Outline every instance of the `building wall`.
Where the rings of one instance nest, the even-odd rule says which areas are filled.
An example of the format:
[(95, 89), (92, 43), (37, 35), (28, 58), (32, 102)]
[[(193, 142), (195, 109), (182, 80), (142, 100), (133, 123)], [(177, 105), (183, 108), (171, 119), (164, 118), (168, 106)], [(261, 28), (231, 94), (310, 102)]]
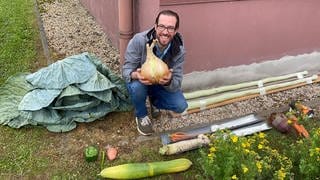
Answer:
[(316, 0), (243, 0), (241, 1), (198, 1), (198, 3), (189, 3), (194, 1), (164, 1), (160, 4), (162, 9), (172, 9), (178, 11), (181, 16), (181, 31), (185, 38), (187, 53), (186, 72), (213, 69), (244, 64), (249, 64), (266, 60), (274, 59), (278, 59), (286, 55), (297, 55), (303, 53), (308, 53), (313, 51), (320, 50), (320, 35), (318, 30), (320, 29), (320, 12), (318, 7), (320, 7), (320, 1)]
[[(319, 9), (320, 5), (320, 0), (209, 0), (134, 0), (134, 14), (133, 18), (134, 26), (134, 32), (139, 32), (154, 25), (154, 19), (159, 10), (166, 9), (171, 9), (177, 11), (180, 15), (181, 20), (180, 31), (183, 34), (187, 51), (185, 69), (185, 73), (200, 71), (213, 70), (219, 68), (246, 64), (259, 63), (267, 60), (278, 59), (286, 55), (296, 55), (320, 50), (320, 36), (319, 32), (320, 26), (320, 13)], [(92, 13), (102, 25), (115, 42), (117, 31), (116, 25), (117, 21), (109, 18), (116, 17), (116, 1), (112, 0), (82, 0)], [(109, 13), (101, 13), (106, 10)]]
[(142, 31), (148, 28), (151, 28), (154, 24), (155, 19), (158, 12), (159, 12), (160, 6), (160, 1), (158, 0), (137, 0), (135, 1), (134, 2), (134, 19), (133, 17), (134, 25), (134, 30), (137, 32)]
[(84, 7), (95, 17), (96, 21), (100, 24), (103, 29), (108, 35), (112, 42), (115, 47), (119, 47), (119, 33), (118, 26), (119, 22), (118, 9), (118, 0), (80, 0)]

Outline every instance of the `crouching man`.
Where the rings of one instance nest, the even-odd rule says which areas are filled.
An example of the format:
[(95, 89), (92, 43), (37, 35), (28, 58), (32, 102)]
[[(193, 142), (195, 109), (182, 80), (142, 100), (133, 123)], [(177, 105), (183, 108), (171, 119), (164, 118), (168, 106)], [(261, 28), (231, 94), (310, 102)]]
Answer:
[[(150, 29), (136, 34), (129, 42), (126, 50), (124, 63), (122, 69), (123, 76), (126, 82), (128, 91), (134, 107), (135, 109), (137, 128), (140, 134), (145, 135), (150, 135), (154, 132), (152, 128), (152, 122), (148, 115), (148, 112), (146, 104), (147, 99), (149, 98), (151, 109), (151, 117), (154, 118), (158, 115), (161, 109), (169, 110), (178, 113), (184, 112), (188, 106), (185, 98), (182, 92), (181, 87), (183, 76), (183, 69), (185, 50), (181, 34), (178, 32), (179, 26), (179, 17), (176, 12), (169, 10), (163, 10), (157, 15), (154, 26)], [(154, 48), (153, 53), (167, 64), (170, 72), (164, 77), (160, 79), (159, 83), (153, 85), (151, 82), (141, 75), (141, 66), (146, 60), (146, 44), (151, 44), (155, 38), (159, 41)]]

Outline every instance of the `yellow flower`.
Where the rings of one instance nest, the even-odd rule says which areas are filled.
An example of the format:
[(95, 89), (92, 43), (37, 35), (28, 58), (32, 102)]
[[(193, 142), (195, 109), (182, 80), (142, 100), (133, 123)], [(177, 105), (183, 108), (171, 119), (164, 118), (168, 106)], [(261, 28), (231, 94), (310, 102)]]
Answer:
[(257, 160), (256, 165), (258, 169), (258, 172), (262, 172), (262, 164), (259, 160), (258, 162)]
[(283, 170), (285, 169), (281, 168), (278, 172), (278, 178), (282, 180), (283, 179), (286, 177), (286, 174)]
[(265, 134), (262, 132), (261, 131), (258, 135), (258, 137), (262, 139), (265, 138)]
[(292, 124), (292, 120), (289, 119), (287, 122), (289, 125)]
[(209, 152), (215, 152), (216, 150), (216, 148), (215, 147), (211, 147), (209, 150), (211, 151)]
[(243, 168), (242, 166), (243, 172), (244, 173), (246, 173), (249, 169), (248, 168), (244, 166)]
[(210, 153), (207, 155), (209, 160), (213, 160), (214, 159), (214, 155), (211, 153)]
[(244, 148), (250, 147), (250, 143), (248, 142), (244, 142), (240, 144), (242, 145), (241, 146)]
[(231, 179), (236, 180), (238, 179), (236, 175), (233, 175), (231, 178)]
[(238, 140), (238, 136), (233, 136), (235, 135), (231, 136), (231, 139), (233, 143), (236, 143)]
[(262, 143), (261, 145), (260, 143), (258, 146), (258, 149), (262, 149), (263, 147)]

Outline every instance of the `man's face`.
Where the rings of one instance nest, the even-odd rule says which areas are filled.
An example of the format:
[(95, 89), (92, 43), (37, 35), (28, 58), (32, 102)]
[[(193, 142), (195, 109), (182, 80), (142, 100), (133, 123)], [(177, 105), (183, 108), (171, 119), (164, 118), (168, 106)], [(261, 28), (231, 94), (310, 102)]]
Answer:
[(156, 37), (158, 40), (160, 44), (160, 46), (167, 46), (173, 38), (176, 33), (176, 29), (175, 27), (177, 19), (173, 16), (160, 14), (162, 15), (159, 16), (158, 24), (155, 25), (156, 33)]

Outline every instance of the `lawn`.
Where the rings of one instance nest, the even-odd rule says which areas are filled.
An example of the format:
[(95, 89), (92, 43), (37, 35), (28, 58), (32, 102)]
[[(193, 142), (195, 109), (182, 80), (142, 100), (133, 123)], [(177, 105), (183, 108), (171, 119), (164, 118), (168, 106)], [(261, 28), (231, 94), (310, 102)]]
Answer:
[[(13, 129), (6, 126), (0, 126), (0, 179), (101, 179), (97, 175), (101, 169), (101, 155), (96, 162), (85, 162), (83, 152), (86, 146), (94, 145), (102, 151), (108, 145), (114, 145), (119, 147), (119, 155), (115, 161), (105, 161), (103, 167), (108, 167), (126, 163), (164, 161), (182, 157), (190, 159), (193, 163), (190, 169), (181, 173), (157, 176), (151, 179), (279, 179), (319, 179), (320, 167), (320, 129), (319, 111), (314, 118), (304, 119), (301, 122), (311, 134), (309, 139), (301, 137), (292, 132), (283, 134), (273, 129), (261, 134), (245, 137), (223, 136), (223, 141), (218, 141), (219, 137), (210, 135), (212, 141), (209, 146), (177, 155), (165, 156), (160, 155), (158, 151), (162, 145), (159, 137), (155, 136), (146, 140), (141, 140), (136, 130), (132, 112), (110, 113), (105, 118), (91, 123), (82, 123), (73, 131), (66, 133), (54, 133), (47, 131), (44, 127), (34, 126), (28, 126), (18, 129)], [(39, 61), (44, 61), (39, 36), (39, 32), (35, 14), (33, 0), (0, 0), (0, 86), (10, 76), (18, 72), (26, 72), (35, 71), (39, 66)]]
[(38, 51), (40, 43), (39, 38), (38, 27), (34, 11), (34, 7), (33, 0), (14, 0), (10, 1), (4, 0), (0, 0), (0, 60), (1, 64), (0, 69), (0, 84), (2, 84), (9, 76), (18, 72), (28, 72), (34, 69), (40, 57), (41, 51)]

